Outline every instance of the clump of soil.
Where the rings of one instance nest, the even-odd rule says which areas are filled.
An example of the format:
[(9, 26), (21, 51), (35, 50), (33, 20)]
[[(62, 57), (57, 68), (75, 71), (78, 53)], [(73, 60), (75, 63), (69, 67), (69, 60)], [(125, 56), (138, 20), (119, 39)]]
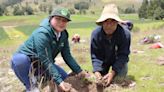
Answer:
[(65, 80), (67, 82), (71, 84), (72, 86), (72, 88), (70, 92), (103, 92), (103, 88), (104, 90), (103, 86), (98, 86), (95, 82), (85, 79), (80, 79), (79, 77), (75, 76), (71, 76)]
[(83, 79), (81, 79), (78, 77), (74, 75), (75, 76), (70, 76), (64, 81), (70, 83), (72, 86), (72, 88), (70, 92), (109, 92), (113, 90), (114, 92), (114, 90), (118, 90), (118, 91), (122, 88), (130, 88), (135, 87), (136, 83), (131, 80), (127, 79), (126, 79), (122, 81), (113, 82), (107, 87), (105, 87), (102, 85), (97, 84), (96, 80), (93, 74), (90, 74), (87, 78)]

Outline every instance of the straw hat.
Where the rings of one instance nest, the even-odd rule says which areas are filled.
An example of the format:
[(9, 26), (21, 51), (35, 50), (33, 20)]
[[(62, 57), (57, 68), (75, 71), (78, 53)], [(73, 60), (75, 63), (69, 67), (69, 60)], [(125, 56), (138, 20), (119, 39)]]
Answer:
[(123, 20), (119, 18), (118, 10), (116, 5), (114, 4), (108, 4), (107, 6), (106, 4), (102, 12), (100, 17), (96, 22), (96, 24), (101, 25), (102, 22), (108, 19), (114, 19), (119, 22), (125, 22)]

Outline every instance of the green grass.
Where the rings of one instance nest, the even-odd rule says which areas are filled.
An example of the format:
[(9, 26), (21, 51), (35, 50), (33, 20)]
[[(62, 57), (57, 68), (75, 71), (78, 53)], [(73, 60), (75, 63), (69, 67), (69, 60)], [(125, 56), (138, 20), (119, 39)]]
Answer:
[(69, 28), (85, 28), (83, 29), (88, 28), (92, 28), (96, 26), (95, 22), (94, 21), (91, 21), (87, 22), (79, 22), (75, 23), (75, 22), (69, 24), (68, 27)]
[[(135, 57), (133, 57), (133, 54), (131, 58), (134, 59), (132, 58), (137, 58), (137, 60), (133, 61), (132, 59), (129, 63), (129, 75), (133, 75), (135, 78), (137, 85), (137, 87), (135, 91), (132, 92), (162, 92), (162, 85), (160, 88), (159, 84), (160, 85), (159, 83), (164, 81), (163, 76), (164, 72), (160, 70), (163, 70), (164, 68), (164, 67), (160, 66), (155, 63), (156, 61), (153, 62), (152, 60), (148, 59), (148, 58), (152, 57), (147, 55), (145, 56), (146, 55), (141, 56), (135, 55)], [(151, 53), (153, 53), (152, 51)], [(146, 54), (148, 54), (147, 52)], [(150, 89), (151, 87), (151, 91)]]
[[(23, 20), (27, 21), (27, 23), (31, 23), (29, 22), (33, 23), (31, 22), (37, 23), (43, 18), (47, 16), (48, 15), (43, 14), (45, 15), (38, 15), (24, 16), (1, 16), (0, 18), (0, 22), (8, 21), (12, 21), (15, 22), (17, 20), (22, 20), (20, 21), (25, 22)], [(21, 23), (20, 22), (20, 24), (21, 24)]]
[(134, 22), (138, 22), (139, 20), (139, 18), (137, 14), (120, 14), (120, 18), (124, 20), (130, 20)]
[(28, 36), (32, 34), (32, 32), (39, 26), (37, 25), (25, 25), (16, 27), (15, 28), (21, 32), (22, 32), (26, 35)]
[(0, 27), (0, 40), (3, 40), (8, 39), (8, 35), (6, 33), (3, 28)]
[(94, 21), (100, 16), (96, 15), (91, 15), (93, 16), (87, 15), (72, 15), (71, 20), (72, 18), (72, 22), (78, 23), (76, 22), (83, 22)]
[(164, 27), (164, 22), (162, 21), (150, 21), (152, 22), (149, 21), (145, 22), (145, 23), (141, 21), (140, 23), (136, 23), (134, 27), (138, 27), (141, 31), (147, 31), (155, 29), (159, 29), (163, 27)]
[(45, 15), (38, 15), (24, 16), (0, 16), (0, 26), (14, 26), (27, 25), (27, 24), (30, 25), (39, 24), (41, 20), (47, 16), (48, 15), (43, 14)]

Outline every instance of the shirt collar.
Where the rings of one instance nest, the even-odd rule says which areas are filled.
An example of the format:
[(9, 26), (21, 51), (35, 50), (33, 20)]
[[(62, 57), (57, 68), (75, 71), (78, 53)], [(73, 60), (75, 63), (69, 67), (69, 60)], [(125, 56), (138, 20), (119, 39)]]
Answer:
[(54, 32), (56, 36), (57, 41), (59, 41), (59, 39), (61, 36), (61, 32), (58, 32), (54, 31)]

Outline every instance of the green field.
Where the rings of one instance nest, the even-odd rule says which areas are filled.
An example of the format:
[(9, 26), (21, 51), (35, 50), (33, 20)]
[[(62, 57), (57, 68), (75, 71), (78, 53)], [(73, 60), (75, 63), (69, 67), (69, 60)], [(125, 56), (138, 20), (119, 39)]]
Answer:
[[(162, 21), (146, 20), (140, 20), (136, 14), (124, 14), (120, 16), (125, 20), (132, 20), (134, 23), (134, 32), (132, 31), (131, 51), (129, 65), (129, 69), (128, 76), (131, 76), (136, 83), (136, 86), (133, 88), (125, 88), (117, 89), (111, 92), (163, 92), (164, 90), (164, 66), (161, 66), (157, 64), (157, 62), (160, 57), (164, 57), (164, 50), (163, 48), (159, 49), (150, 49), (148, 48), (152, 45), (151, 44), (143, 45), (139, 44), (139, 41), (144, 37), (153, 34), (157, 34), (161, 36), (160, 40), (163, 45), (164, 43), (164, 31), (163, 33), (164, 27), (164, 22)], [(11, 87), (14, 86), (12, 89), (7, 89), (9, 90), (5, 92), (17, 92), (24, 89), (21, 84), (16, 78), (15, 80), (15, 75), (8, 73), (10, 70), (9, 63), (11, 55), (13, 54), (17, 47), (25, 41), (29, 36), (38, 26), (41, 20), (47, 16), (45, 15), (36, 15), (32, 16), (16, 16), (0, 17), (0, 26), (1, 24), (0, 31), (0, 68), (1, 70), (0, 75), (0, 79), (7, 78), (3, 85), (0, 82), (0, 89), (5, 89), (6, 85)], [(68, 26), (69, 37), (71, 49), (71, 51), (77, 61), (83, 67), (81, 68), (85, 69), (89, 71), (92, 71), (92, 69), (89, 51), (90, 37), (92, 30), (94, 30), (97, 25), (95, 23), (96, 19), (98, 19), (99, 15), (72, 15), (72, 20)], [(72, 44), (71, 41), (71, 37), (77, 33), (80, 35), (83, 42), (79, 44)], [(134, 53), (133, 50), (142, 51), (142, 53)], [(64, 66), (64, 68), (69, 72), (69, 68)]]

